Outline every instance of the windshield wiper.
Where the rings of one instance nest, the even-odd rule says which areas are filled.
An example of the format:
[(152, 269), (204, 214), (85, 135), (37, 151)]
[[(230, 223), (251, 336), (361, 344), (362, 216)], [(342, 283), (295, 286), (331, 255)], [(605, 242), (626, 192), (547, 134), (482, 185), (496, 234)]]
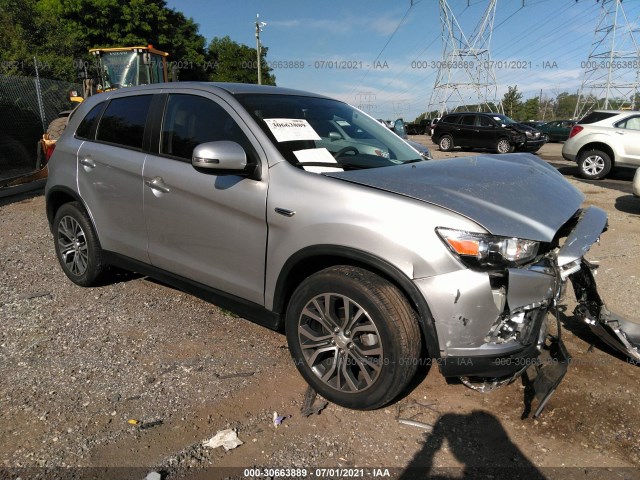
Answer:
[(406, 164), (422, 162), (427, 161), (424, 159), (421, 158), (417, 159), (413, 159), (402, 162), (403, 165)]

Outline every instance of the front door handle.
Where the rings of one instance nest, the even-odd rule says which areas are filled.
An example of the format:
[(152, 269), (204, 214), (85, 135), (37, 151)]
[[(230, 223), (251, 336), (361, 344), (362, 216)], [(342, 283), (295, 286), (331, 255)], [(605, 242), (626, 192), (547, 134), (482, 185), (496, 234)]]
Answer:
[(95, 168), (96, 166), (95, 162), (90, 158), (89, 157), (85, 157), (80, 160), (80, 163), (84, 166), (91, 168)]
[(163, 180), (162, 177), (157, 176), (150, 180), (146, 180), (145, 183), (148, 186), (152, 189), (157, 190), (164, 193), (168, 193), (170, 192), (170, 188), (166, 186), (166, 185)]

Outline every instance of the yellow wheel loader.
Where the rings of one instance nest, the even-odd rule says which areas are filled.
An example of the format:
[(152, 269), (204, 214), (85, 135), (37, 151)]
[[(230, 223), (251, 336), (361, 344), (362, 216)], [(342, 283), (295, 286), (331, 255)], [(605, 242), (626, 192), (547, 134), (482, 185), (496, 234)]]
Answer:
[[(168, 82), (167, 53), (156, 49), (151, 45), (143, 46), (104, 48), (95, 48), (89, 50), (95, 61), (76, 61), (79, 72), (79, 77), (82, 81), (83, 92), (71, 91), (69, 97), (71, 101), (78, 104), (91, 95), (124, 87)], [(62, 134), (74, 109), (61, 112), (59, 117), (53, 120), (41, 138), (38, 150), (38, 158), (36, 167), (33, 172), (6, 179), (0, 185), (0, 197), (37, 188), (45, 182), (48, 172), (47, 163), (54, 150), (56, 141)]]

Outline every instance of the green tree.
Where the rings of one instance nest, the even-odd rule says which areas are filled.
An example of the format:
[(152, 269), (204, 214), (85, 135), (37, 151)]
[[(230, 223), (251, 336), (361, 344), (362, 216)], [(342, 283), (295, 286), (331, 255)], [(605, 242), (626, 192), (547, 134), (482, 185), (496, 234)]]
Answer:
[(152, 44), (157, 48), (171, 53), (169, 59), (193, 67), (180, 72), (183, 80), (205, 79), (205, 38), (198, 33), (198, 26), (180, 12), (167, 8), (165, 0), (131, 0), (127, 2), (116, 0), (0, 0), (0, 24), (3, 34), (0, 40), (0, 55), (3, 60), (19, 60), (19, 69), (13, 73), (32, 75), (32, 57), (36, 56), (42, 66), (41, 75), (66, 80), (76, 80), (74, 60), (79, 57), (89, 61), (88, 49), (98, 47), (114, 47)]
[(528, 99), (522, 104), (520, 109), (518, 113), (515, 118), (522, 121), (533, 120), (537, 119), (539, 114), (540, 106), (539, 97), (534, 97), (529, 99)]
[(522, 93), (518, 92), (517, 86), (509, 86), (507, 91), (504, 95), (502, 102), (505, 114), (510, 117), (516, 116), (521, 105)]
[(569, 119), (573, 117), (575, 110), (577, 102), (578, 96), (577, 94), (568, 94), (567, 92), (563, 92), (557, 95), (555, 103), (554, 114), (556, 119)]
[[(207, 56), (207, 65), (212, 67), (208, 77), (212, 81), (228, 82), (257, 83), (257, 56), (256, 49), (233, 41), (228, 35), (222, 38), (214, 37), (208, 47)], [(261, 76), (262, 84), (269, 85), (275, 85), (275, 76), (269, 72), (272, 70), (266, 62), (267, 47), (261, 47)]]

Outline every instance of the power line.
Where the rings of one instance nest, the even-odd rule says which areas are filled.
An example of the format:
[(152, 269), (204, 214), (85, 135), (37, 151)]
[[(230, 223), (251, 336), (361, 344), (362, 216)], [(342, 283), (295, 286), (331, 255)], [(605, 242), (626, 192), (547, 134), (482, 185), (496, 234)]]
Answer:
[(411, 2), (409, 7), (406, 11), (403, 16), (383, 47), (382, 48), (371, 65), (363, 75), (357, 85), (353, 89), (351, 93), (352, 94), (358, 89), (380, 57), (384, 51), (390, 43), (401, 26), (404, 22), (415, 3)]

